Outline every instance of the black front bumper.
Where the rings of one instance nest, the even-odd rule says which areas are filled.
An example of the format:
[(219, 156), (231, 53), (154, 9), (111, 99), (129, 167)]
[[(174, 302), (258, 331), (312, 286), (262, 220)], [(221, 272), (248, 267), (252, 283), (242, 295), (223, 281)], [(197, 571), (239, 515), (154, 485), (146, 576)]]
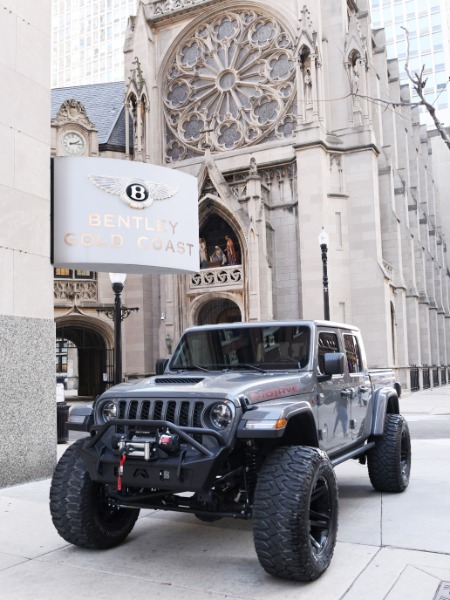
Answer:
[[(91, 438), (84, 445), (82, 455), (92, 480), (111, 485), (119, 491), (128, 488), (141, 488), (174, 492), (191, 491), (195, 492), (207, 490), (212, 484), (230, 451), (220, 433), (210, 429), (177, 426), (167, 421), (115, 419), (101, 426), (94, 426), (91, 430)], [(179, 436), (180, 444), (178, 451), (170, 455), (159, 447), (156, 440), (158, 431), (162, 431)], [(116, 433), (122, 431), (127, 433)]]

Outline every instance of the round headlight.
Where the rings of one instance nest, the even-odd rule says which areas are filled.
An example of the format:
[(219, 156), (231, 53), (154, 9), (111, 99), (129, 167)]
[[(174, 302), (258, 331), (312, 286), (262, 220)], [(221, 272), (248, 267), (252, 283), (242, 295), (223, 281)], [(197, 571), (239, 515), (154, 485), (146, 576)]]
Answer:
[(218, 429), (224, 429), (229, 426), (232, 421), (233, 415), (232, 411), (229, 405), (225, 403), (216, 403), (211, 409), (210, 415), (211, 423)]
[(117, 408), (116, 404), (112, 401), (106, 401), (101, 405), (100, 409), (100, 413), (101, 419), (105, 422), (109, 421), (116, 418), (117, 416)]

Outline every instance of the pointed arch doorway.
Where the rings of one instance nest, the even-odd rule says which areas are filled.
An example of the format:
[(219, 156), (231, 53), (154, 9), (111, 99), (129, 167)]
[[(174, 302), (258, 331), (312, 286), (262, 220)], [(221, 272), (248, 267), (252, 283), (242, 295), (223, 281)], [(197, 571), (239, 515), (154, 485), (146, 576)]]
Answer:
[(230, 300), (225, 298), (217, 298), (209, 301), (201, 308), (198, 314), (198, 325), (206, 325), (224, 323), (238, 322), (242, 321), (242, 317), (240, 309), (237, 304)]

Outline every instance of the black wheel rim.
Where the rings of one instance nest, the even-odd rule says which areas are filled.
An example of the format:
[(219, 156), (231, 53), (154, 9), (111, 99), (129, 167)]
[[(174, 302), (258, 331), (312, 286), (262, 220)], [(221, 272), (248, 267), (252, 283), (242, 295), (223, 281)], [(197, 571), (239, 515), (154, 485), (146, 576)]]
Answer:
[(409, 476), (410, 462), (410, 442), (408, 433), (406, 429), (403, 429), (401, 437), (400, 460), (400, 468), (401, 474), (404, 480), (408, 480)]
[(332, 525), (332, 521), (334, 517), (333, 512), (333, 505), (331, 491), (327, 481), (324, 477), (319, 476), (312, 491), (309, 509), (309, 535), (311, 547), (314, 554), (321, 554), (326, 547), (330, 534)]
[(100, 521), (105, 525), (119, 525), (126, 520), (130, 510), (116, 507), (109, 504), (105, 486), (98, 484), (94, 485), (94, 496), (96, 499), (97, 515)]

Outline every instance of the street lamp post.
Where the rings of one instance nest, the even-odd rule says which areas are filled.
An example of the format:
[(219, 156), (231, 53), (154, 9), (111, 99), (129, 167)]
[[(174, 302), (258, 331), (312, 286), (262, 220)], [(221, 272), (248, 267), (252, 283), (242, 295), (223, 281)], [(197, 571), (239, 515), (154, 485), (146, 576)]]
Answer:
[(126, 277), (126, 274), (114, 273), (109, 273), (113, 291), (115, 295), (114, 304), (114, 336), (115, 340), (114, 367), (114, 384), (116, 385), (122, 381), (122, 351), (121, 326), (123, 318), (122, 313), (121, 294), (123, 290)]
[(122, 306), (121, 298), (121, 294), (123, 290), (126, 277), (126, 274), (120, 273), (109, 273), (113, 291), (115, 295), (114, 304), (114, 308), (105, 307), (97, 308), (97, 312), (104, 312), (106, 316), (114, 321), (114, 385), (121, 383), (122, 379), (122, 321), (126, 318), (133, 312), (138, 311), (139, 307), (128, 308)]
[(323, 290), (324, 312), (324, 320), (330, 320), (329, 293), (328, 285), (327, 262), (327, 256), (329, 239), (328, 235), (323, 227), (319, 235), (318, 239), (321, 250), (321, 254), (323, 267)]

